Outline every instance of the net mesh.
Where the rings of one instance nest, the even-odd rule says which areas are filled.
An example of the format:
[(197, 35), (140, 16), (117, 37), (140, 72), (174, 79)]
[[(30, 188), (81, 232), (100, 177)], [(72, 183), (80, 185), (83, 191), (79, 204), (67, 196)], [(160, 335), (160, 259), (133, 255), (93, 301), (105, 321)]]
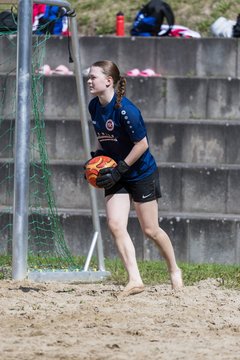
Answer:
[[(29, 246), (28, 253), (29, 256), (28, 263), (31, 268), (46, 268), (73, 269), (81, 267), (81, 260), (73, 257), (69, 248), (65, 241), (61, 220), (58, 214), (54, 197), (53, 189), (51, 183), (51, 173), (46, 143), (44, 115), (44, 93), (43, 75), (38, 71), (44, 63), (44, 58), (46, 45), (49, 35), (39, 37), (37, 36), (33, 37), (32, 54), (32, 71), (31, 122), (30, 151), (29, 216), (29, 233), (28, 242)], [(4, 56), (0, 56), (0, 250), (1, 254), (11, 254), (12, 239), (13, 205), (14, 163), (14, 141), (15, 118), (16, 114), (16, 31), (5, 31), (0, 33), (0, 46), (5, 48)]]

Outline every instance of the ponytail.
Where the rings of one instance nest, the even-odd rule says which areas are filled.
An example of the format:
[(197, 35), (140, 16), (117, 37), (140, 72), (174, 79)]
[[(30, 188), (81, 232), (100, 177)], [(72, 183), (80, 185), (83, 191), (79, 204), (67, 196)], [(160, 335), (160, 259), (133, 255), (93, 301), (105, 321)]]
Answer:
[(126, 90), (126, 78), (120, 76), (118, 83), (117, 82), (116, 93), (117, 96), (116, 101), (115, 108), (120, 108), (121, 106), (121, 102), (122, 98), (125, 94)]

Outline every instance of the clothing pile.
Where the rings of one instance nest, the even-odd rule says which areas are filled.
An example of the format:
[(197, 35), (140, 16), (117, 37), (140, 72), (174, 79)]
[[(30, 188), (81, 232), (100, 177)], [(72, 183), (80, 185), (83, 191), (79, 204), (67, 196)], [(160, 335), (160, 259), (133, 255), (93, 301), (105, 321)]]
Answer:
[(236, 21), (232, 20), (229, 20), (224, 17), (220, 17), (211, 25), (210, 29), (212, 34), (216, 37), (220, 37), (229, 38), (236, 37), (236, 38), (240, 37), (240, 14), (238, 14)]
[[(201, 38), (201, 34), (188, 28), (180, 25), (173, 25), (169, 33), (168, 34), (169, 37), (186, 38)], [(165, 32), (168, 27), (168, 26), (163, 24), (159, 33), (159, 36), (161, 36), (162, 32)]]
[(55, 35), (69, 36), (67, 11), (64, 7), (56, 6), (52, 6), (40, 4), (33, 4), (33, 32), (38, 35), (46, 34), (47, 33)]

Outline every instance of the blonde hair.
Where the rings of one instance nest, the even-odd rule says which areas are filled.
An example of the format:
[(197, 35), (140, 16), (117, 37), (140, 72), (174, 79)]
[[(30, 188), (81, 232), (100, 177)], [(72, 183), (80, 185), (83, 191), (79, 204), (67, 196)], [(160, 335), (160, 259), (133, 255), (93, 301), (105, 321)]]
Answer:
[(116, 93), (117, 97), (115, 107), (120, 109), (121, 105), (121, 101), (126, 92), (126, 79), (120, 75), (120, 72), (116, 64), (111, 61), (107, 60), (101, 60), (103, 61), (98, 61), (93, 64), (92, 65), (92, 66), (101, 68), (103, 73), (107, 76), (108, 76), (112, 77), (113, 81), (114, 88), (116, 89)]

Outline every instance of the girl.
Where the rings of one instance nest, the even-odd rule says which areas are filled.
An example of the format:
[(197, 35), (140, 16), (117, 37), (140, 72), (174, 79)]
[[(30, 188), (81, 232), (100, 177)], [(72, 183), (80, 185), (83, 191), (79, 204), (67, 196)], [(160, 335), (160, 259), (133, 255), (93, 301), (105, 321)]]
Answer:
[(155, 161), (149, 150), (147, 135), (143, 119), (139, 110), (131, 101), (124, 96), (126, 84), (125, 78), (121, 77), (118, 67), (111, 61), (106, 60), (93, 63), (89, 69), (88, 82), (90, 92), (94, 97), (89, 104), (89, 110), (100, 148), (90, 155), (94, 156), (104, 154), (114, 159), (118, 163), (115, 168), (102, 169), (97, 180), (97, 185), (105, 190), (105, 194), (107, 221), (128, 275), (128, 283), (122, 293), (123, 297), (143, 292), (144, 288), (137, 264), (134, 246), (127, 230), (127, 226), (131, 200), (132, 200), (143, 232), (149, 238), (153, 240), (158, 247), (167, 263), (173, 290), (183, 287), (181, 269), (177, 266), (172, 245), (168, 235), (159, 227), (158, 216), (158, 206), (157, 199), (161, 197), (158, 169)]

